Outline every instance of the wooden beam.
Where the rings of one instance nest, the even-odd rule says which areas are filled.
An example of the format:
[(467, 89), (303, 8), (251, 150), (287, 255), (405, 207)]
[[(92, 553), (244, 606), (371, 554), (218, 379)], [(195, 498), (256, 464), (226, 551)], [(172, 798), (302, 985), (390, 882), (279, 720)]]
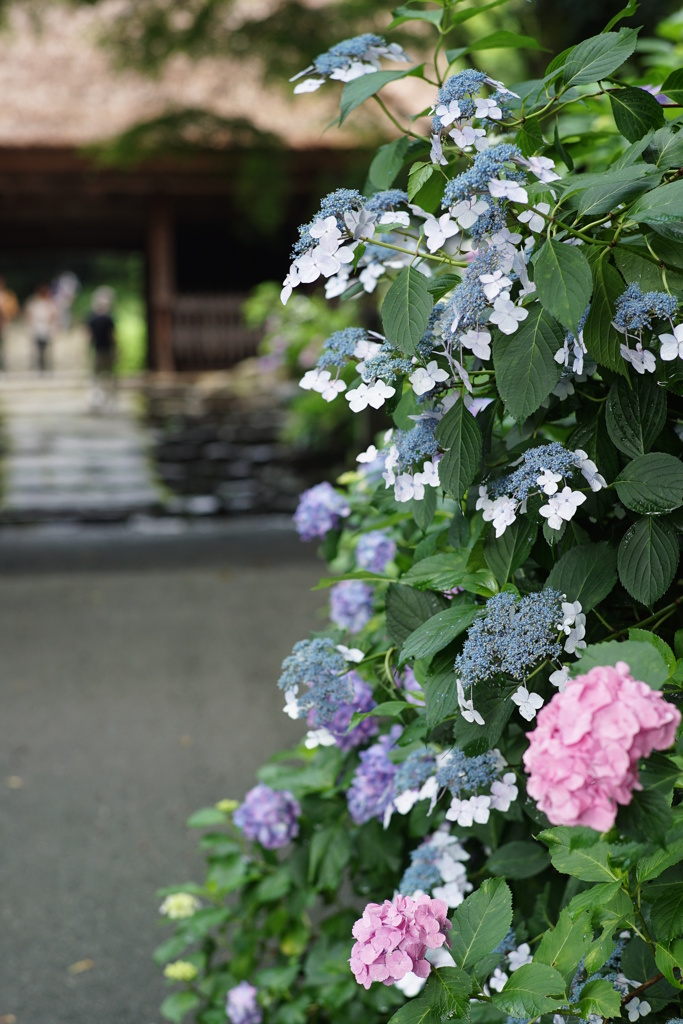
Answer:
[(148, 245), (147, 250), (148, 264), (150, 344), (153, 368), (161, 372), (173, 372), (175, 368), (172, 334), (172, 319), (175, 296), (175, 254), (173, 217), (168, 204), (162, 201), (155, 201), (151, 208), (148, 229)]

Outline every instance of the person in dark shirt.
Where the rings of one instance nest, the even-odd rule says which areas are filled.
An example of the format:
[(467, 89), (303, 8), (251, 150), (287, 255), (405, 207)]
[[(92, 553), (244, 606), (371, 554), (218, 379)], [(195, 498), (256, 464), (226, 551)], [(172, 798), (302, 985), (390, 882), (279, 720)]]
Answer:
[(111, 288), (104, 286), (94, 292), (92, 302), (92, 310), (87, 322), (90, 334), (90, 343), (93, 354), (94, 382), (90, 403), (93, 411), (99, 411), (114, 400), (116, 391), (116, 379), (115, 372), (116, 350), (115, 324), (112, 316), (113, 292)]

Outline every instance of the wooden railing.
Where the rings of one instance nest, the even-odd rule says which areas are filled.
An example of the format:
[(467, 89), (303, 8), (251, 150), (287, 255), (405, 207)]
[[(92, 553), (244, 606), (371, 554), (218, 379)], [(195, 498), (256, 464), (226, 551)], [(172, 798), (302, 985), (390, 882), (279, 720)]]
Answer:
[(261, 337), (261, 332), (247, 327), (243, 324), (241, 310), (245, 296), (240, 294), (186, 294), (176, 296), (173, 302), (172, 315), (172, 343), (175, 368), (179, 370), (203, 370), (228, 368), (243, 359), (255, 354)]

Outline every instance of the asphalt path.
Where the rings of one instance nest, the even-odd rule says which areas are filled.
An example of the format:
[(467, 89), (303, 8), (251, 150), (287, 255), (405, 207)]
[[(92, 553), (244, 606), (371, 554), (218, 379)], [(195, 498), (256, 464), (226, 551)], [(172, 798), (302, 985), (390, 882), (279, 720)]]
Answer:
[(151, 959), (153, 949), (170, 931), (158, 918), (157, 888), (202, 877), (203, 861), (184, 822), (192, 811), (226, 797), (240, 798), (254, 782), (254, 772), (269, 754), (301, 736), (301, 726), (285, 717), (276, 683), (282, 658), (319, 623), (325, 594), (310, 592), (323, 570), (310, 545), (301, 545), (284, 519), (266, 519), (189, 527), (180, 522), (140, 520), (126, 528), (6, 530), (0, 531), (0, 836), (0, 1024), (158, 1024), (160, 1000), (171, 991)]

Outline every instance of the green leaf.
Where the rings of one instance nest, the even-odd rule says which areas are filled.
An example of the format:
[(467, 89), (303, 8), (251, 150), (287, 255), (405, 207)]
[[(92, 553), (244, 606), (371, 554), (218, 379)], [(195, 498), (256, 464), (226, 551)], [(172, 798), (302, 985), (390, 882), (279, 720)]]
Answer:
[(547, 852), (542, 849), (538, 843), (519, 840), (505, 843), (490, 855), (485, 865), (487, 870), (493, 875), (516, 879), (528, 878), (540, 873), (548, 866), (550, 861)]
[(346, 827), (342, 825), (337, 825), (322, 829), (314, 833), (311, 839), (309, 850), (308, 883), (323, 889), (338, 889), (346, 866), (351, 856), (351, 844)]
[(378, 190), (385, 190), (391, 187), (403, 165), (411, 141), (407, 137), (402, 136), (385, 145), (380, 146), (369, 168), (369, 178), (373, 186)]
[(514, 1018), (529, 1019), (554, 1011), (566, 1002), (565, 985), (562, 977), (558, 971), (547, 965), (539, 963), (530, 963), (522, 966), (510, 976), (501, 992), (493, 992), (492, 997), (494, 1005)]
[(634, 627), (629, 627), (629, 640), (640, 642), (646, 642), (651, 644), (663, 658), (667, 665), (669, 673), (674, 673), (676, 666), (676, 658), (670, 646), (660, 637), (651, 631)]
[(614, 881), (618, 877), (608, 863), (609, 848), (607, 844), (599, 842), (591, 846), (573, 849), (563, 846), (550, 847), (550, 852), (553, 865), (558, 871), (586, 881)]
[(683, 989), (683, 941), (678, 940), (672, 944), (672, 948), (666, 949), (659, 944), (656, 947), (655, 958), (656, 965), (671, 985), (678, 989)]
[(609, 97), (616, 126), (624, 137), (630, 142), (635, 142), (652, 129), (658, 129), (664, 125), (664, 114), (661, 106), (651, 94), (639, 88), (626, 87), (618, 90), (610, 91)]
[(683, 933), (683, 882), (677, 882), (669, 885), (665, 891), (653, 903), (651, 909), (651, 920), (656, 940), (666, 944)]
[(616, 553), (610, 544), (602, 542), (597, 544), (578, 545), (566, 552), (553, 567), (545, 585), (565, 594), (570, 602), (579, 601), (584, 613), (595, 607), (611, 592), (617, 581), (617, 562)]
[(425, 557), (414, 563), (401, 578), (401, 583), (422, 589), (427, 588), (437, 591), (447, 591), (457, 585), (457, 578), (466, 573), (467, 552), (448, 552)]
[(644, 158), (655, 165), (661, 170), (665, 170), (679, 167), (683, 161), (683, 133), (674, 130), (671, 126), (667, 125), (653, 134), (644, 153)]
[(515, 334), (509, 338), (500, 335), (495, 338), (493, 353), (497, 387), (509, 413), (520, 422), (536, 411), (558, 382), (563, 368), (554, 360), (554, 355), (564, 342), (564, 331), (547, 311), (537, 304)]
[(567, 909), (573, 920), (581, 914), (587, 911), (592, 912), (601, 907), (610, 903), (621, 892), (621, 880), (612, 882), (598, 883), (573, 897), (568, 905)]
[(620, 542), (617, 562), (620, 581), (629, 594), (637, 601), (650, 608), (666, 592), (675, 577), (680, 555), (678, 538), (673, 530), (665, 523), (648, 516), (640, 519), (629, 528)]
[(592, 292), (592, 275), (590, 265), (584, 254), (577, 247), (550, 239), (545, 242), (540, 251), (535, 264), (534, 280), (536, 284), (539, 299), (545, 309), (565, 327), (578, 334), (578, 323), (589, 304)]
[(652, 190), (636, 201), (629, 211), (629, 217), (639, 223), (646, 223), (664, 237), (679, 241), (683, 239), (683, 180), (677, 180)]
[(157, 966), (161, 966), (170, 961), (178, 958), (185, 949), (193, 940), (181, 931), (171, 936), (157, 947), (154, 951), (153, 958)]
[(436, 302), (440, 299), (460, 283), (460, 278), (452, 274), (442, 274), (431, 279), (428, 285), (428, 290)]
[(219, 825), (225, 825), (229, 819), (225, 812), (213, 807), (206, 807), (195, 812), (187, 819), (186, 826), (189, 828), (207, 828)]
[(443, 15), (443, 10), (425, 10), (402, 5), (393, 11), (394, 19), (386, 31), (390, 31), (409, 21), (426, 21), (436, 26), (440, 26)]
[(560, 914), (555, 928), (545, 932), (534, 955), (534, 962), (545, 964), (554, 968), (560, 973), (567, 984), (573, 979), (579, 962), (591, 945), (593, 934), (591, 923), (591, 915), (587, 912), (582, 912), (574, 921), (566, 907)]
[(480, 427), (475, 418), (467, 409), (462, 398), (455, 403), (438, 424), (436, 431), (436, 438), (446, 453), (439, 464), (439, 481), (448, 494), (457, 500), (463, 496), (476, 475), (480, 465), (483, 448), (483, 441)]
[(414, 197), (429, 180), (436, 171), (435, 165), (423, 162), (419, 162), (414, 164), (409, 173), (408, 185), (407, 190), (410, 201), (413, 201)]
[(647, 375), (631, 381), (617, 381), (611, 387), (607, 398), (606, 409), (606, 426), (611, 439), (617, 448), (632, 459), (647, 453), (665, 425), (667, 409), (666, 391)]
[(408, 267), (403, 269), (386, 294), (381, 311), (385, 335), (390, 342), (402, 352), (410, 356), (415, 354), (417, 345), (425, 333), (433, 303), (433, 299), (428, 290), (426, 277), (413, 267)]
[(180, 1024), (187, 1014), (198, 1007), (201, 1002), (200, 996), (193, 992), (189, 991), (183, 991), (172, 994), (165, 999), (161, 1005), (160, 1010), (161, 1015), (172, 1024)]
[(417, 627), (439, 611), (445, 608), (447, 604), (445, 599), (431, 592), (421, 592), (410, 587), (402, 586), (398, 584), (391, 584), (388, 589), (386, 601), (386, 610), (387, 630), (392, 643), (398, 646), (402, 645), (407, 638)]
[(633, 16), (636, 12), (638, 8), (640, 0), (628, 0), (627, 5), (613, 16), (603, 30), (604, 33), (608, 32), (622, 19)]
[(439, 1015), (442, 1020), (452, 1017), (467, 1017), (469, 1009), (469, 999), (472, 988), (472, 980), (469, 975), (455, 965), (432, 970), (426, 986), (424, 996), (429, 1003)]
[(580, 1017), (587, 1018), (592, 1015), (597, 1015), (607, 1018), (619, 1017), (621, 1010), (621, 995), (610, 982), (604, 979), (598, 979), (586, 983), (581, 990), (578, 1006)]
[(671, 72), (662, 84), (661, 92), (670, 98), (674, 103), (683, 104), (683, 69), (679, 68)]
[(672, 825), (673, 817), (669, 798), (657, 789), (640, 791), (634, 790), (628, 806), (620, 808), (617, 818), (617, 826), (623, 834), (645, 841), (654, 841), (663, 844), (665, 835)]
[[(597, 217), (615, 209), (621, 204), (655, 187), (661, 179), (661, 172), (654, 172), (647, 174), (640, 174), (632, 180), (621, 182), (612, 178), (620, 177), (619, 172), (607, 171), (604, 176), (605, 181), (582, 191), (579, 198), (578, 211), (579, 216)], [(636, 168), (628, 168), (629, 172)]]
[(624, 361), (620, 353), (622, 337), (613, 325), (616, 299), (624, 292), (624, 282), (617, 270), (608, 263), (606, 257), (596, 261), (593, 270), (593, 296), (589, 313), (584, 328), (583, 337), (588, 353), (601, 365), (626, 377), (628, 376)]
[(683, 826), (677, 825), (665, 835), (665, 847), (652, 854), (640, 858), (636, 866), (636, 876), (639, 884), (656, 878), (670, 867), (683, 860)]
[(537, 526), (526, 518), (519, 518), (505, 530), (501, 537), (496, 538), (495, 531), (491, 530), (487, 534), (484, 546), (484, 557), (501, 588), (526, 561), (536, 540), (538, 531)]
[(595, 83), (612, 74), (635, 50), (637, 39), (637, 30), (629, 29), (622, 29), (617, 33), (610, 32), (591, 37), (575, 46), (564, 65), (563, 78), (566, 87)]
[(570, 670), (572, 675), (586, 673), (595, 666), (615, 665), (617, 661), (624, 661), (629, 665), (632, 677), (645, 682), (653, 689), (660, 689), (669, 674), (665, 660), (651, 645), (636, 641), (619, 641), (613, 640), (590, 645), (583, 651), (581, 660), (573, 665)]
[(413, 518), (417, 526), (425, 533), (433, 520), (436, 508), (436, 490), (430, 487), (425, 490), (424, 498), (418, 499), (412, 499), (411, 504)]
[(522, 125), (518, 130), (515, 136), (514, 142), (519, 148), (524, 156), (528, 157), (533, 155), (539, 151), (544, 145), (542, 129), (538, 120), (529, 120)]
[(633, 166), (647, 148), (653, 133), (649, 132), (636, 142), (630, 145), (610, 166), (610, 170), (619, 170), (624, 168)]
[(481, 613), (481, 607), (473, 604), (467, 604), (448, 608), (438, 613), (422, 624), (407, 637), (401, 650), (400, 659), (401, 663), (411, 659), (430, 657), (447, 646), (456, 637), (465, 631)]
[(422, 995), (421, 997), (412, 999), (402, 1006), (389, 1020), (389, 1024), (441, 1024), (441, 1016), (429, 1003)]
[(502, 878), (485, 880), (480, 887), (455, 909), (453, 916), (453, 926), (450, 934), (452, 943), (451, 953), (457, 964), (464, 970), (474, 968), (479, 960), (493, 951), (506, 935), (510, 927), (512, 916), (511, 891)]
[(673, 511), (683, 504), (683, 464), (675, 456), (664, 453), (656, 452), (640, 456), (629, 463), (615, 480), (615, 486), (620, 499), (625, 506), (633, 511), (647, 515), (657, 515)]
[(392, 582), (395, 578), (378, 573), (374, 573), (364, 570), (347, 573), (332, 577), (322, 577), (312, 590), (319, 590), (328, 589), (345, 580), (361, 580), (373, 582), (383, 581), (384, 582)]
[(446, 51), (446, 58), (450, 64), (471, 52), (498, 49), (528, 49), (541, 50), (546, 49), (532, 37), (505, 30), (499, 30), (481, 38), (466, 46)]
[(341, 125), (348, 115), (361, 104), (381, 90), (387, 84), (411, 76), (422, 77), (424, 64), (406, 70), (398, 71), (380, 71), (361, 76), (345, 84), (342, 94), (340, 106), (340, 115), (338, 123)]

